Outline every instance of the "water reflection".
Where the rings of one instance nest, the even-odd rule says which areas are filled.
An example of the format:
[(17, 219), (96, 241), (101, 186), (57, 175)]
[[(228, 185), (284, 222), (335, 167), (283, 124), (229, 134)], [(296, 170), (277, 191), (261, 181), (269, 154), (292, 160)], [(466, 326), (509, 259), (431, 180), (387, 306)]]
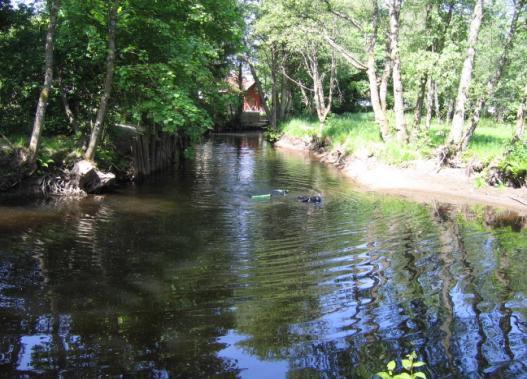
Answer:
[[(370, 377), (389, 361), (415, 350), (426, 363), (429, 377), (473, 377), (484, 376), (521, 377), (527, 376), (527, 271), (525, 218), (487, 208), (456, 209), (444, 204), (425, 206), (386, 197), (358, 194), (334, 170), (268, 148), (259, 135), (215, 137), (198, 148), (197, 159), (181, 169), (110, 196), (65, 203), (3, 204), (0, 209), (0, 371), (8, 376), (31, 374), (78, 376), (141, 374), (157, 377), (204, 377), (218, 375), (229, 377)], [(290, 197), (253, 203), (249, 195), (266, 192), (273, 188), (289, 188)], [(325, 200), (321, 207), (294, 201), (295, 195), (321, 192)]]

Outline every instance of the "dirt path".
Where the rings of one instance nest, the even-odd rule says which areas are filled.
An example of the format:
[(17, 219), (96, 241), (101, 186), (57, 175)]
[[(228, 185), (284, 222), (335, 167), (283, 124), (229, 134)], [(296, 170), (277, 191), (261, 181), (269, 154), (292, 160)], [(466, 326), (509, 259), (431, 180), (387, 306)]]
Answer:
[(486, 186), (477, 189), (474, 177), (467, 176), (464, 169), (444, 168), (438, 172), (434, 161), (415, 161), (408, 167), (403, 168), (388, 165), (373, 158), (365, 157), (357, 157), (338, 160), (334, 154), (322, 154), (311, 152), (307, 143), (300, 139), (285, 136), (274, 145), (279, 148), (307, 153), (326, 163), (335, 165), (347, 176), (351, 178), (365, 191), (373, 191), (397, 195), (422, 202), (428, 202), (437, 201), (455, 204), (485, 204), (516, 211), (520, 214), (527, 215), (527, 189), (499, 188)]

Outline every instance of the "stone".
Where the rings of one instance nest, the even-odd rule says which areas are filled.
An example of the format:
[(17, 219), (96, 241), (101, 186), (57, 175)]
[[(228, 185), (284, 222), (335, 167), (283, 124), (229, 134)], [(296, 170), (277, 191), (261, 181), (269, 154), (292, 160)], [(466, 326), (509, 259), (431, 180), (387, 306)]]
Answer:
[(80, 188), (89, 194), (102, 193), (114, 186), (116, 179), (115, 175), (112, 173), (106, 173), (98, 171), (94, 163), (86, 160), (77, 161), (70, 173), (71, 180)]

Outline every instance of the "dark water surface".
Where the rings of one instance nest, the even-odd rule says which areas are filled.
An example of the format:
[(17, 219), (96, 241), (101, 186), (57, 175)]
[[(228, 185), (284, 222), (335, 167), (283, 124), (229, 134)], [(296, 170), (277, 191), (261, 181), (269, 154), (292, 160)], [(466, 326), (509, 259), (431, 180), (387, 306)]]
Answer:
[[(397, 359), (415, 350), (426, 363), (427, 377), (527, 377), (527, 233), (524, 219), (483, 208), (458, 212), (445, 205), (423, 205), (378, 195), (358, 193), (334, 171), (302, 158), (271, 150), (258, 135), (246, 136), (217, 136), (197, 148), (197, 159), (183, 168), (108, 196), (65, 202), (16, 203), (0, 205), (0, 376), (32, 375), (77, 377), (130, 374), (146, 377), (200, 377), (301, 378), (370, 377), (392, 359)], [(267, 193), (274, 188), (289, 188), (290, 197), (254, 202), (249, 195)], [(321, 193), (325, 200), (320, 206), (295, 202), (296, 195)]]

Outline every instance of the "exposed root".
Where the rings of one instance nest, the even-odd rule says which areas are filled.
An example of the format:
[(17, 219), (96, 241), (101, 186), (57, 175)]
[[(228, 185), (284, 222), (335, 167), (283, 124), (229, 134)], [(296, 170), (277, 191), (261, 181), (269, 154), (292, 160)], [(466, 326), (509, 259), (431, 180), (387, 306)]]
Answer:
[(71, 180), (68, 172), (59, 172), (57, 173), (49, 174), (43, 177), (40, 182), (40, 189), (43, 195), (49, 196), (50, 195), (56, 196), (79, 197), (83, 197), (87, 195), (85, 191), (84, 191), (76, 185), (74, 181)]

